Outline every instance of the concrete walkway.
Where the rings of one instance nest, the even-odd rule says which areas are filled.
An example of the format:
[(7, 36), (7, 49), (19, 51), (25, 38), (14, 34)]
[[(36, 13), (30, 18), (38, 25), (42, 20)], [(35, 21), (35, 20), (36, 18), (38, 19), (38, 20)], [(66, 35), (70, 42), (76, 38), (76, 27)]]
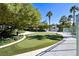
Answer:
[(34, 33), (34, 32), (25, 31), (24, 33), (17, 34), (20, 35), (28, 35)]
[(28, 35), (34, 33), (32, 32), (26, 32), (28, 31), (25, 32), (18, 35), (23, 35), (23, 38), (22, 38), (18, 40), (5, 45), (0, 46), (0, 48), (4, 48), (11, 45), (18, 43), (24, 40), (26, 37), (25, 35)]
[(53, 46), (52, 46), (48, 49), (36, 55), (39, 56), (76, 56), (76, 38), (71, 35), (68, 33), (58, 33), (64, 36), (64, 40), (63, 38), (64, 41), (60, 44), (56, 46), (53, 48)]
[(28, 52), (21, 54), (15, 56), (75, 56), (76, 54), (76, 38), (72, 37), (73, 36), (68, 33), (57, 33), (63, 35), (64, 37), (65, 38), (61, 41), (55, 44), (45, 48), (39, 49), (34, 51)]

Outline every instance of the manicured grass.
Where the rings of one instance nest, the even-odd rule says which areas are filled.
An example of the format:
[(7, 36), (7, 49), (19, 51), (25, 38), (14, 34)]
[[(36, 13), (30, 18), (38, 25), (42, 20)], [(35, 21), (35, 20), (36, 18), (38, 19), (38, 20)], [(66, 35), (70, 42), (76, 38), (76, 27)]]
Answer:
[(0, 54), (1, 56), (5, 56), (6, 54), (6, 56), (10, 55), (14, 55), (26, 52), (31, 51), (38, 49), (43, 48), (58, 42), (58, 41), (62, 40), (63, 37), (61, 35), (50, 33), (52, 32), (37, 32), (35, 33), (34, 33), (30, 35), (28, 35), (26, 39), (14, 45), (11, 45), (11, 46), (0, 49)]

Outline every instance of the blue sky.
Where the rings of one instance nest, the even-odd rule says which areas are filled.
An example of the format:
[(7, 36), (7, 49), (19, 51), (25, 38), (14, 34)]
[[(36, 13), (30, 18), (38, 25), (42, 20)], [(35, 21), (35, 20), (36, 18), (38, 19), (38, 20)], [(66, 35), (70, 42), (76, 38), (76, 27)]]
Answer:
[(33, 6), (37, 8), (38, 8), (38, 9), (40, 12), (42, 16), (42, 21), (45, 20), (48, 22), (48, 17), (46, 17), (46, 15), (48, 11), (52, 11), (53, 15), (51, 18), (51, 24), (57, 24), (59, 21), (61, 16), (66, 15), (67, 16), (71, 14), (69, 10), (70, 10), (70, 6), (71, 8), (74, 4), (75, 5), (79, 6), (79, 4), (75, 3), (77, 4), (73, 3), (33, 3)]

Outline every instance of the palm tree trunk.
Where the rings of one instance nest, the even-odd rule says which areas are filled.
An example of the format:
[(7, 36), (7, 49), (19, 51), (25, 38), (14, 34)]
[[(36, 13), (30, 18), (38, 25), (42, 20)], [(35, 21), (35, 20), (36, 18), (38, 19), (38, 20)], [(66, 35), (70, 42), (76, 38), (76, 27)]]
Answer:
[(75, 24), (76, 19), (75, 18), (75, 10), (73, 13), (73, 23)]
[(73, 29), (73, 35), (75, 32), (75, 21), (76, 23), (75, 11), (73, 13), (73, 27), (72, 25)]
[(50, 16), (49, 18), (49, 32), (50, 30)]

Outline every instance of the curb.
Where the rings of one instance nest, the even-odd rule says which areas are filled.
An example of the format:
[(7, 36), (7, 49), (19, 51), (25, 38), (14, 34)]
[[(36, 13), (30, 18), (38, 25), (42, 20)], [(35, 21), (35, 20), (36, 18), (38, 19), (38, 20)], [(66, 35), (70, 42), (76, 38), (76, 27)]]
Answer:
[(17, 41), (4, 45), (0, 46), (0, 48), (4, 48), (8, 46), (10, 46), (19, 42), (20, 42), (26, 38), (26, 36), (23, 36), (23, 38)]
[[(23, 33), (22, 33), (18, 35), (23, 35), (23, 39), (22, 37), (21, 39), (14, 42), (12, 42), (8, 44), (0, 46), (0, 48), (4, 48), (8, 46), (10, 46), (14, 44), (18, 43), (22, 41), (26, 38), (25, 33), (27, 32)], [(32, 33), (27, 33), (26, 35), (33, 33), (31, 32)]]
[(43, 55), (52, 49), (53, 49), (65, 41), (66, 40), (62, 40), (57, 43), (52, 45), (52, 47), (50, 47), (44, 51), (41, 52), (34, 56), (42, 56)]

